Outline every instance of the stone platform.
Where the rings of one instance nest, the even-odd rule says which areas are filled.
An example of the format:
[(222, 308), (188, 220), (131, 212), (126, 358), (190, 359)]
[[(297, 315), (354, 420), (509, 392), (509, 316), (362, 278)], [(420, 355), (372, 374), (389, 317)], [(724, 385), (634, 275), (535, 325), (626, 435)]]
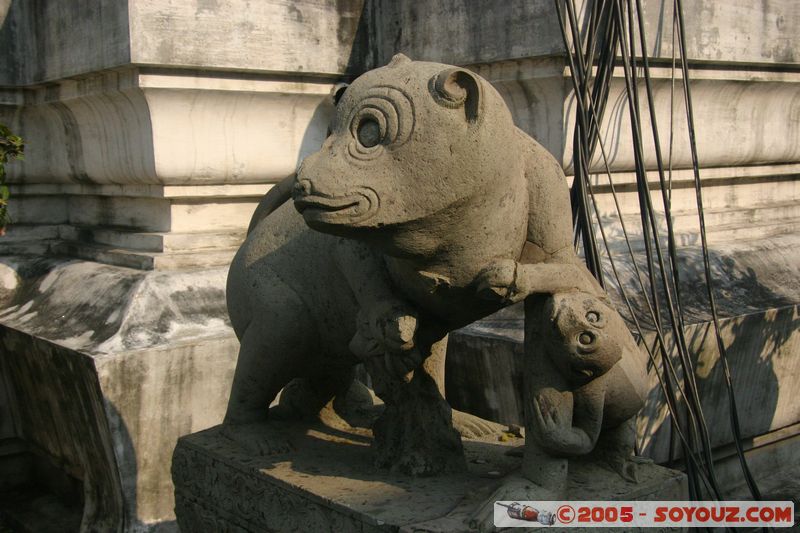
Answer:
[[(176, 516), (183, 533), (210, 531), (264, 531), (365, 532), (469, 532), (468, 519), (502, 482), (504, 477), (519, 469), (521, 459), (508, 455), (508, 451), (524, 443), (522, 439), (509, 437), (505, 442), (464, 440), (468, 472), (431, 478), (413, 478), (376, 469), (372, 464), (371, 435), (364, 430), (341, 430), (317, 424), (309, 426), (274, 425), (275, 433), (295, 447), (291, 453), (268, 456), (254, 456), (223, 435), (217, 427), (181, 438), (174, 453), (172, 471), (175, 486)], [(613, 500), (686, 499), (683, 473), (652, 465), (642, 468), (639, 485), (627, 482), (598, 465), (576, 462), (570, 465), (570, 497), (577, 500), (609, 499)]]

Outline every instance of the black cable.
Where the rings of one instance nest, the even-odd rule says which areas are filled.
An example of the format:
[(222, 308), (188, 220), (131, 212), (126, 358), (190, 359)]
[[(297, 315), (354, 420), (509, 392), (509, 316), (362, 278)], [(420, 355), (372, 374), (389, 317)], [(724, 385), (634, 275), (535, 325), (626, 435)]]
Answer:
[[(573, 212), (573, 225), (577, 227), (576, 242), (581, 235), (587, 267), (602, 285), (602, 275), (596, 243), (593, 239), (594, 235), (590, 230), (591, 225), (586, 208), (588, 201), (583, 183), (584, 167), (582, 163), (585, 157), (584, 147), (578, 131), (585, 131), (585, 114), (582, 110), (581, 93), (580, 85), (583, 81), (582, 63), (578, 62), (578, 67), (569, 49), (567, 54), (573, 75), (572, 80), (576, 99), (579, 103), (576, 115), (576, 132), (573, 137), (574, 171), (575, 176), (573, 182), (571, 197)], [(568, 42), (564, 17), (560, 5), (556, 4), (560, 27), (564, 41)], [(576, 43), (580, 41), (573, 31), (573, 37)], [(568, 12), (571, 4), (566, 1)], [(581, 57), (576, 52), (579, 61)]]
[[(674, 337), (678, 348), (677, 352), (680, 360), (689, 395), (686, 399), (686, 406), (693, 402), (695, 412), (699, 414), (690, 428), (690, 436), (699, 427), (699, 437), (709, 468), (709, 477), (719, 493), (713, 466), (713, 456), (708, 428), (704, 417), (696, 383), (694, 369), (689, 356), (689, 352), (684, 333), (683, 313), (673, 298), (670, 282), (677, 284), (674, 256), (670, 257), (673, 268), (669, 277), (661, 247), (658, 227), (649, 187), (644, 161), (637, 77), (635, 72), (636, 66), (636, 41), (634, 35), (633, 8), (631, 0), (627, 0), (628, 35), (630, 46), (630, 53), (628, 53), (625, 39), (621, 41), (623, 52), (623, 63), (626, 74), (626, 86), (628, 90), (637, 174), (640, 185), (641, 196), (645, 201), (642, 207), (642, 214), (647, 213), (647, 219), (651, 226), (657, 258), (657, 263), (663, 286), (665, 299)], [(624, 25), (622, 14), (622, 2), (616, 5), (620, 26)], [(670, 235), (668, 242), (674, 252), (674, 235)], [(668, 228), (671, 228), (671, 214), (667, 211)], [(649, 71), (645, 80), (649, 89)]]
[[(642, 338), (641, 328), (620, 279), (604, 234), (590, 178), (590, 164), (596, 145), (600, 143), (612, 191), (638, 281), (644, 290), (642, 277), (632, 250), (611, 179), (608, 161), (599, 133), (601, 116), (607, 102), (616, 48), (622, 46), (622, 59), (633, 130), (637, 185), (639, 195), (650, 290), (655, 305), (650, 306), (647, 291), (643, 292), (657, 332), (654, 347), (660, 348), (666, 380), (662, 378), (651, 350), (646, 346), (662, 386), (674, 426), (682, 442), (693, 496), (699, 496), (699, 480), (719, 499), (714, 472), (710, 441), (695, 380), (695, 375), (684, 333), (685, 328), (674, 235), (668, 190), (663, 177), (663, 162), (653, 110), (652, 84), (649, 75), (649, 64), (645, 52), (643, 59), (646, 87), (657, 154), (657, 162), (667, 224), (668, 258), (670, 269), (666, 267), (644, 164), (636, 75), (636, 44), (631, 0), (627, 1), (628, 37), (631, 53), (627, 51), (621, 2), (592, 3), (587, 30), (582, 37), (578, 32), (574, 4), (566, 0), (566, 17), (557, 0), (556, 4), (561, 32), (567, 47), (576, 102), (576, 132), (573, 140), (575, 177), (572, 192), (576, 238), (580, 232), (587, 264), (598, 276), (602, 276), (602, 267), (593, 228), (587, 196), (591, 197), (601, 235), (618, 284)], [(667, 346), (661, 333), (661, 321), (656, 271), (657, 263), (673, 335), (672, 349)], [(690, 435), (688, 440), (683, 433), (677, 413), (677, 399), (670, 391), (672, 378), (681, 391)], [(673, 350), (677, 351), (688, 391), (683, 391), (669, 355)], [(705, 462), (694, 457), (692, 434), (699, 434)], [(576, 51), (573, 56), (568, 43), (565, 18), (569, 18), (571, 32)], [(639, 35), (643, 51), (647, 49), (641, 22), (641, 9), (638, 9)], [(591, 74), (596, 68), (596, 74), (592, 84)], [(652, 230), (653, 245), (649, 238)]]
[[(689, 394), (684, 397), (686, 403), (692, 402), (695, 396), (691, 389), (691, 381), (686, 380), (688, 358), (683, 351), (684, 345), (680, 341), (683, 333), (678, 327), (670, 289), (656, 224), (643, 157), (637, 94), (634, 85), (635, 74), (630, 63), (630, 56), (624, 36), (620, 41), (624, 74), (630, 113), (638, 193), (640, 202), (640, 213), (642, 220), (642, 228), (652, 295), (656, 321), (661, 323), (659, 300), (656, 290), (657, 279), (655, 269), (653, 249), (654, 244), (657, 259), (657, 263), (663, 286), (673, 337), (677, 341), (678, 351), (683, 368), (684, 379), (689, 389)], [(693, 442), (699, 426), (701, 437), (705, 436), (703, 429), (703, 421), (702, 412), (699, 405), (695, 404), (692, 408), (700, 415), (692, 418), (687, 411), (689, 438)], [(703, 439), (703, 448), (709, 475), (715, 494), (720, 494), (713, 472), (713, 464), (709, 449)], [(615, 14), (620, 28), (626, 27), (622, 10), (622, 1), (614, 2)], [(687, 463), (687, 472), (692, 492), (698, 489), (696, 479)], [(653, 233), (653, 245), (650, 240), (651, 229)], [(669, 361), (669, 356), (665, 354), (665, 361)]]
[[(649, 299), (641, 276), (641, 272), (638, 267), (624, 220), (611, 173), (606, 152), (602, 140), (598, 137), (599, 144), (609, 183), (609, 187), (614, 201), (624, 238), (642, 293), (648, 311), (653, 315), (653, 309)], [(610, 249), (606, 243), (607, 255), (615, 274), (622, 296), (628, 302), (628, 298), (621, 280), (617, 274), (614, 265), (614, 261)], [(667, 358), (665, 365), (665, 370), (668, 378), (670, 370), (682, 397), (686, 397), (686, 393), (681, 386), (676, 372)], [(595, 214), (601, 234), (605, 234), (602, 225), (593, 191), (590, 182), (588, 187), (595, 209)], [(654, 325), (656, 335), (655, 344), (662, 348), (663, 353), (664, 339), (660, 324), (656, 323)], [(640, 338), (644, 339), (644, 335), (641, 330), (638, 324), (638, 320), (632, 310), (633, 319), (636, 324)], [(590, 117), (596, 121), (594, 110), (590, 107)], [(691, 416), (696, 416), (691, 410), (691, 405), (687, 404)], [(647, 345), (645, 347), (653, 358), (651, 350)], [(671, 384), (668, 379), (667, 386), (671, 388)], [(667, 396), (674, 395), (674, 393), (667, 393)], [(657, 367), (655, 360), (653, 359), (653, 364)], [(672, 401), (673, 405), (675, 405), (675, 400)]]
[(728, 396), (730, 418), (736, 451), (745, 480), (754, 499), (758, 500), (762, 499), (760, 492), (747, 463), (741, 444), (741, 433), (732, 380), (726, 349), (720, 333), (719, 319), (715, 300), (706, 233), (696, 140), (691, 94), (689, 85), (688, 66), (686, 52), (682, 0), (675, 0), (675, 6), (678, 16), (678, 30), (685, 101), (687, 116), (692, 162), (701, 238), (702, 251), (707, 290), (719, 353), (723, 368)]
[[(595, 216), (613, 273), (616, 279), (622, 295), (635, 326), (639, 335), (642, 340), (651, 362), (656, 366), (656, 361), (652, 351), (646, 343), (644, 334), (628, 297), (624, 290), (616, 265), (610, 250), (595, 198), (591, 183), (587, 183), (587, 187), (594, 209)], [(698, 459), (693, 451), (676, 418), (672, 415), (671, 422), (683, 443), (685, 448), (688, 452), (687, 457), (693, 464), (701, 478), (710, 492), (713, 492), (713, 487), (701, 467)], [(667, 386), (659, 373), (655, 372), (660, 386), (665, 395), (668, 405), (668, 409), (671, 413), (676, 411), (674, 393), (667, 392)]]

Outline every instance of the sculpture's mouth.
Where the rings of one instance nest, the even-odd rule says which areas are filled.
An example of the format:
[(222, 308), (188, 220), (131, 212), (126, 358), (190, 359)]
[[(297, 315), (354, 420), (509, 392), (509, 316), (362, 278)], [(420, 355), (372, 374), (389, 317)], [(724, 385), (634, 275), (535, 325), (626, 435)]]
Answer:
[(305, 194), (295, 196), (294, 201), (295, 207), (309, 225), (321, 224), (332, 225), (359, 225), (377, 213), (378, 207), (378, 198), (376, 193), (370, 189), (364, 188), (351, 195), (336, 197), (331, 197), (318, 194)]

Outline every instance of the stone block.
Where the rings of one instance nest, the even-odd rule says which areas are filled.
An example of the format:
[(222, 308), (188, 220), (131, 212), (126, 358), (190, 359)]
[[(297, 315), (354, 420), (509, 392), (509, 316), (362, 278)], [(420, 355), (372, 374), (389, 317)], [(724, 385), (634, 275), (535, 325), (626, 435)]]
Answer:
[(29, 85), (118, 67), (129, 63), (188, 68), (205, 68), (270, 72), (301, 72), (311, 74), (340, 74), (357, 65), (351, 51), (363, 38), (359, 31), (364, 0), (336, 1), (332, 0), (295, 2), (232, 0), (165, 2), (103, 0), (89, 3), (79, 0), (63, 0), (56, 2), (0, 2), (0, 48), (12, 51), (0, 57), (0, 85)]
[[(503, 481), (503, 477), (517, 471), (521, 460), (507, 455), (507, 451), (522, 443), (521, 438), (500, 443), (465, 439), (464, 444), (468, 465), (468, 472), (425, 478), (413, 478), (375, 469), (373, 465), (369, 433), (361, 430), (348, 431), (317, 424), (309, 426), (274, 426), (276, 437), (285, 439), (296, 448), (290, 453), (265, 457), (248, 454), (214, 428), (181, 438), (176, 448), (172, 467), (178, 525), (184, 533), (211, 531), (305, 531), (347, 533), (352, 532), (453, 533), (469, 531), (469, 518)], [(615, 500), (685, 499), (685, 477), (682, 473), (653, 465), (645, 467), (638, 485), (623, 480), (602, 466), (576, 461), (570, 465), (570, 498), (578, 500), (608, 499)]]
[[(170, 458), (178, 437), (220, 423), (226, 406), (239, 344), (228, 324), (223, 291), (226, 268), (167, 273), (138, 271), (90, 262), (5, 257), (4, 270), (15, 274), (1, 293), (0, 334), (3, 356), (0, 360), (0, 438), (18, 439), (33, 466), (31, 477), (17, 485), (32, 484), (58, 476), (36, 476), (43, 469), (58, 472), (74, 487), (65, 497), (73, 499), (85, 531), (148, 531), (168, 526), (173, 518), (172, 487), (169, 471)], [(22, 489), (18, 486), (4, 488), (13, 493)], [(0, 464), (8, 455), (0, 448)], [(31, 528), (24, 516), (17, 518)]]

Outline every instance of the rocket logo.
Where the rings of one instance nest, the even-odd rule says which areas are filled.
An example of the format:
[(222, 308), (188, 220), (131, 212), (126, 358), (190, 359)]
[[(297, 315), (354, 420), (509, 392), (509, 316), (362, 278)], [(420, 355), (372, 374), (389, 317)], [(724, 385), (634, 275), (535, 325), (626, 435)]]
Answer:
[(529, 522), (537, 522), (543, 525), (553, 525), (555, 522), (555, 517), (554, 513), (547, 511), (539, 510), (527, 505), (523, 505), (517, 502), (514, 502), (509, 505), (500, 502), (496, 502), (497, 505), (505, 508), (509, 517), (513, 519)]

